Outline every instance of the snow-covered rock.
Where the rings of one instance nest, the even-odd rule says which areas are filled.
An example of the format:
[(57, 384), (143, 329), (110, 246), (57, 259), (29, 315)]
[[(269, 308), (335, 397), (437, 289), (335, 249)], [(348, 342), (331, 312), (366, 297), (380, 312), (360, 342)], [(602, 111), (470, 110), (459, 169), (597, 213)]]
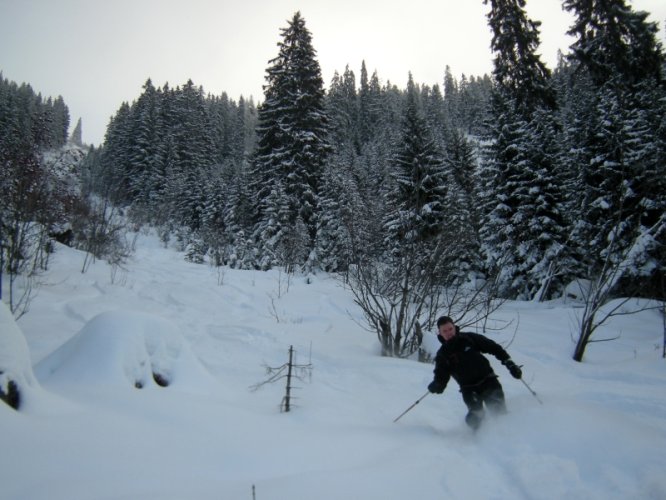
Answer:
[(4, 303), (0, 301), (0, 394), (7, 403), (18, 409), (31, 397), (33, 390), (39, 387), (32, 368), (28, 346), (25, 337), (17, 325), (11, 312)]
[(566, 286), (564, 293), (565, 301), (574, 301), (584, 302), (589, 294), (591, 285), (590, 281), (586, 279), (575, 279)]
[(78, 333), (36, 366), (36, 375), (48, 385), (75, 386), (79, 388), (89, 386), (92, 391), (101, 386), (110, 387), (145, 388), (159, 386), (177, 387), (192, 392), (208, 391), (215, 381), (191, 350), (188, 343), (174, 324), (160, 317), (140, 312), (115, 310), (101, 313), (90, 320)]

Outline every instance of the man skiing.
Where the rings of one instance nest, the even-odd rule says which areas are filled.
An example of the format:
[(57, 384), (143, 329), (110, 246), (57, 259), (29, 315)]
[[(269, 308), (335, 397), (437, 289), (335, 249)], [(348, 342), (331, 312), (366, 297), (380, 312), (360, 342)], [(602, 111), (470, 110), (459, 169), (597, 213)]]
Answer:
[(506, 412), (503, 389), (487, 358), (482, 353), (492, 354), (508, 369), (513, 377), (519, 380), (522, 376), (522, 369), (511, 360), (509, 355), (499, 344), (480, 334), (461, 332), (450, 317), (442, 316), (437, 320), (438, 339), (442, 344), (436, 355), (434, 374), (434, 380), (427, 386), (430, 393), (442, 394), (452, 376), (459, 385), (463, 400), (467, 407), (466, 423), (474, 430), (478, 429), (484, 417), (484, 404), (493, 414), (501, 414)]

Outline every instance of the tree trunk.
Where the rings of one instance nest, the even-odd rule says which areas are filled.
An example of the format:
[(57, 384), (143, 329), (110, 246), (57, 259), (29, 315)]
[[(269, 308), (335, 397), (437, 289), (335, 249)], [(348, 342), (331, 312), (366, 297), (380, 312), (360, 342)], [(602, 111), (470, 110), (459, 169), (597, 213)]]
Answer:
[(389, 324), (384, 321), (380, 321), (381, 336), (382, 352), (382, 356), (386, 356), (389, 357), (393, 356), (393, 342)]
[(287, 378), (286, 393), (284, 403), (284, 411), (289, 413), (290, 409), (291, 382), (292, 375), (293, 359), (293, 346), (290, 346), (289, 351), (289, 358)]
[(594, 313), (588, 317), (584, 319), (581, 326), (581, 330), (580, 334), (573, 357), (574, 360), (578, 362), (582, 362), (586, 347), (593, 332)]

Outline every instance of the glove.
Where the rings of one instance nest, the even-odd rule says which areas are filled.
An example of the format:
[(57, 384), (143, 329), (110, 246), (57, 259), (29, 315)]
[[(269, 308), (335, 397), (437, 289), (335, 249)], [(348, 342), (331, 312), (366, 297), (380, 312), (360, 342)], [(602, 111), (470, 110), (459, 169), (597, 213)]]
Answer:
[(444, 392), (445, 386), (439, 382), (437, 381), (432, 381), (428, 386), (428, 388), (429, 392), (433, 393), (440, 394)]
[(522, 371), (520, 366), (516, 365), (511, 359), (506, 359), (503, 363), (507, 368), (513, 377), (517, 379), (521, 379), (522, 375)]

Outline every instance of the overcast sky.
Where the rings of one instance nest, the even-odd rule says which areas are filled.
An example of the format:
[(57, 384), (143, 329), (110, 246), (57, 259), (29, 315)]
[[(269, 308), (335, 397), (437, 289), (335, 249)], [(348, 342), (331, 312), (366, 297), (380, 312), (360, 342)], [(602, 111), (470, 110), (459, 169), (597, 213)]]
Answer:
[[(233, 99), (252, 96), (256, 102), (263, 100), (262, 86), (268, 61), (277, 55), (280, 31), (295, 12), (300, 10), (313, 37), (313, 43), (327, 88), (336, 69), (341, 73), (348, 63), (358, 78), (363, 59), (369, 72), (377, 71), (383, 84), (388, 80), (405, 89), (410, 70), (418, 84), (442, 84), (445, 67), (449, 65), (454, 75), (480, 75), (491, 72), (490, 32), (485, 15), (490, 8), (480, 0), (0, 0), (0, 69), (5, 79), (19, 83), (27, 82), (45, 97), (62, 95), (71, 113), (71, 128), (82, 117), (84, 142), (100, 144), (110, 118), (124, 101), (132, 102), (140, 95), (142, 85), (150, 76), (155, 86), (178, 86), (191, 79), (208, 93), (218, 95), (225, 91)], [(532, 19), (541, 21), (542, 58), (550, 67), (554, 67), (558, 47), (565, 52), (572, 41), (565, 36), (572, 18), (561, 9), (561, 0), (527, 0), (527, 11)], [(665, 0), (630, 0), (635, 10), (646, 10), (661, 27), (660, 39), (664, 44)]]

